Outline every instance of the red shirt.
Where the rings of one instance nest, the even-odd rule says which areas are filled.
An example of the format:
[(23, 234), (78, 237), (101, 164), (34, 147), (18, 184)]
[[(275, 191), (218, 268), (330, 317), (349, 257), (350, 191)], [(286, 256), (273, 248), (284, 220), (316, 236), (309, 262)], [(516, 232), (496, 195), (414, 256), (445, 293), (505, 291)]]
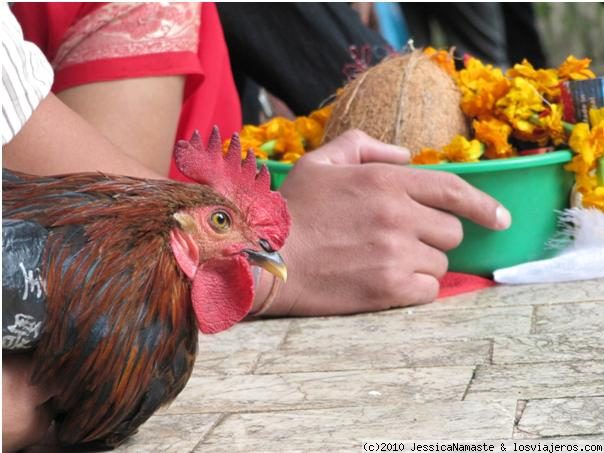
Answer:
[[(183, 103), (176, 135), (177, 139), (189, 138), (197, 128), (206, 142), (214, 125), (218, 126), (224, 138), (241, 129), (241, 115), (239, 99), (232, 76), (228, 54), (215, 4), (183, 3), (83, 3), (16, 3), (11, 7), (23, 29), (25, 39), (38, 45), (56, 70), (53, 91), (58, 92), (68, 88), (89, 83), (139, 77), (169, 75), (186, 75)], [(172, 159), (170, 177), (181, 180), (188, 180), (176, 168)]]

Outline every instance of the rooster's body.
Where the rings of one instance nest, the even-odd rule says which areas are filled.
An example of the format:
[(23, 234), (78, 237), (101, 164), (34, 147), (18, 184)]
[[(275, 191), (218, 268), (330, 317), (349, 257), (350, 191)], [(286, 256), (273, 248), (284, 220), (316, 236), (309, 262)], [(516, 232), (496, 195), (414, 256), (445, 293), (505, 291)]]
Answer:
[[(52, 401), (60, 442), (71, 444), (101, 440), (109, 445), (117, 444), (130, 434), (159, 407), (175, 398), (190, 377), (196, 354), (198, 326), (204, 332), (222, 331), (249, 313), (253, 296), (253, 281), (247, 260), (273, 255), (282, 246), (290, 224), (283, 199), (268, 190), (265, 170), (257, 176), (253, 156), (240, 165), (236, 143), (225, 159), (215, 145), (206, 154), (196, 136), (189, 142), (180, 142), (180, 167), (194, 179), (213, 185), (188, 184), (171, 181), (153, 181), (91, 173), (46, 177), (9, 174), (3, 178), (3, 216), (7, 219), (40, 225), (47, 232), (40, 268), (46, 296), (44, 329), (34, 351), (34, 383), (47, 383), (60, 390)], [(263, 207), (256, 202), (262, 200), (273, 207)]]

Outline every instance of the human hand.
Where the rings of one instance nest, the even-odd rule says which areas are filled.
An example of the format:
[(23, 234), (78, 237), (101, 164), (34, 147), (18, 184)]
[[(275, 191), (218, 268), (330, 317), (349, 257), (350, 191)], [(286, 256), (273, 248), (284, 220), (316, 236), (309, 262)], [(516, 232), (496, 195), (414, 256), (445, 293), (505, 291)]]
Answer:
[(51, 422), (51, 416), (44, 404), (51, 396), (50, 390), (41, 386), (30, 386), (30, 381), (32, 369), (32, 361), (30, 356), (26, 354), (16, 354), (14, 355), (3, 355), (2, 371), (3, 401), (2, 452), (9, 452), (16, 451), (36, 443), (42, 439), (47, 432)]
[(509, 212), (495, 200), (453, 174), (405, 167), (409, 159), (408, 151), (396, 146), (384, 144), (354, 129), (300, 159), (282, 186), (281, 192), (287, 200), (293, 223), (290, 236), (282, 252), (288, 266), (290, 278), (266, 313), (274, 315), (323, 315), (356, 313), (430, 302), (436, 298), (439, 290), (439, 279), (447, 271), (448, 263), (445, 252), (459, 245), (463, 237), (461, 222), (456, 216), (462, 216), (491, 229), (506, 229), (511, 221)]

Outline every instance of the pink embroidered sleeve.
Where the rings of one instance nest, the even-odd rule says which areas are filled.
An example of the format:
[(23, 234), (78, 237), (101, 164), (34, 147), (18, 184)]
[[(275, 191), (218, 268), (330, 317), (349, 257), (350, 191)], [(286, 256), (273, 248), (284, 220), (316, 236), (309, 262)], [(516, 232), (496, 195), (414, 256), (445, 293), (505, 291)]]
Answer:
[(160, 75), (189, 74), (203, 74), (198, 55), (201, 20), (201, 9), (199, 3), (109, 3), (98, 8), (85, 16), (68, 29), (52, 63), (56, 73), (55, 90), (59, 91), (71, 86), (105, 80)]

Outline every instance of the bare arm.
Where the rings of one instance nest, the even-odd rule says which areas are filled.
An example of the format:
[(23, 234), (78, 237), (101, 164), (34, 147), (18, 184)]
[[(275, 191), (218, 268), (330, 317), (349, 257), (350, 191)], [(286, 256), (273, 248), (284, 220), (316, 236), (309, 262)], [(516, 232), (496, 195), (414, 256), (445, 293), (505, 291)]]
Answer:
[(127, 154), (149, 168), (162, 175), (167, 176), (181, 110), (185, 77), (181, 76), (163, 76), (120, 80), (87, 84), (65, 90), (57, 94), (60, 99), (97, 129), (115, 145)]
[(39, 106), (21, 130), (3, 149), (3, 166), (13, 170), (34, 174), (45, 175), (86, 171), (101, 171), (110, 173), (157, 179), (164, 177), (121, 151), (93, 127), (54, 96), (50, 94)]

